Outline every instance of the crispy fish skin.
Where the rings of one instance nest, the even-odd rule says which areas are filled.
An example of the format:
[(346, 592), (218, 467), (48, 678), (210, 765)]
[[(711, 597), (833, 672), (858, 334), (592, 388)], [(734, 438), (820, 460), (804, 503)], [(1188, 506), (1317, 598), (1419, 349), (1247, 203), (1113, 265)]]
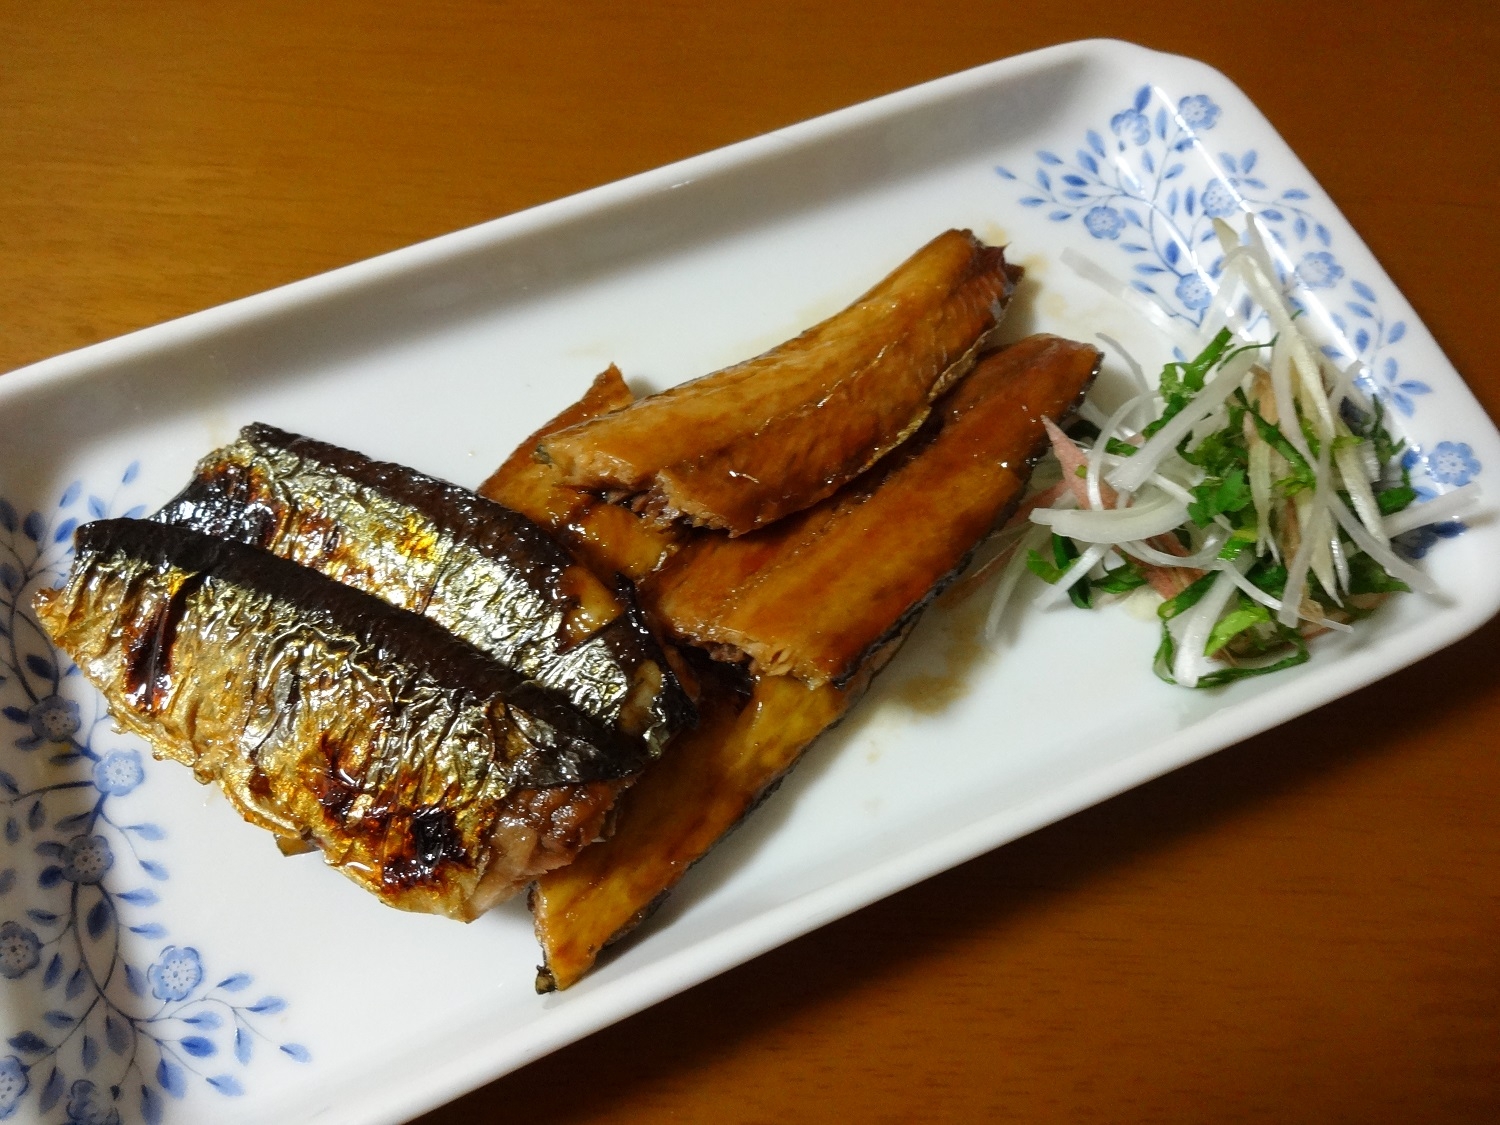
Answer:
[[(600, 818), (620, 783), (648, 761), (643, 745), (596, 721), (426, 619), (255, 548), (151, 521), (107, 520), (77, 530), (75, 564), (63, 589), (41, 591), (34, 602), (41, 625), (103, 693), (121, 727), (145, 737), (157, 753), (190, 766), (201, 782), (216, 781), (244, 817), (288, 840), (307, 840), (322, 850), (328, 863), (393, 906), (469, 920), (519, 885), (515, 870), (535, 875), (537, 840), (521, 840), (514, 829), (542, 790), (560, 789), (580, 810), (569, 830), (585, 835), (591, 809)], [(541, 832), (556, 802), (529, 818)]]
[(636, 400), (616, 366), (611, 365), (595, 379), (583, 396), (530, 435), (478, 489), (480, 494), (524, 515), (545, 528), (599, 575), (619, 575), (637, 584), (656, 570), (675, 552), (684, 537), (682, 529), (646, 520), (629, 508), (608, 501), (596, 492), (563, 484), (558, 467), (533, 456), (538, 444), (551, 434), (588, 419), (623, 409)]
[(562, 482), (576, 486), (646, 492), (646, 506), (662, 516), (739, 535), (803, 509), (830, 495), (911, 436), (926, 418), (931, 402), (965, 373), (997, 324), (1021, 274), (999, 249), (983, 245), (969, 231), (948, 231), (928, 244), (847, 309), (766, 354), (543, 438), (537, 452), (558, 468)]
[(232, 443), (202, 460), (191, 483), (153, 519), (259, 547), (433, 620), (519, 672), (555, 690), (594, 715), (644, 739), (655, 750), (691, 718), (691, 708), (637, 611), (526, 517), (474, 493), (406, 468), (261, 424), (252, 424)]
[(812, 684), (845, 684), (887, 635), (917, 613), (961, 569), (971, 551), (1019, 498), (1032, 465), (1045, 448), (1044, 418), (1070, 414), (1096, 374), (1101, 357), (1096, 348), (1051, 336), (1034, 336), (989, 355), (935, 407), (932, 432), (913, 442), (867, 480), (776, 526), (741, 538), (702, 536), (676, 556), (646, 593), (648, 604), (669, 630), (697, 646), (749, 656), (757, 673), (795, 675)]

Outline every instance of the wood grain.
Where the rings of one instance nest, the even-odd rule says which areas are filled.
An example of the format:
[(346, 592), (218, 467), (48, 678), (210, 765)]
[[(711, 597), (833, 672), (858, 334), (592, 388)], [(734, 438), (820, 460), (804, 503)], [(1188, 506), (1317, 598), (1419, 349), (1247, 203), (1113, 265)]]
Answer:
[[(1492, 355), (1500, 150), (1500, 20), (1490, 2), (1305, 2), (927, 6), (881, 0), (721, 5), (569, 3), (63, 3), (0, 3), (0, 371), (302, 277), (992, 59), (1071, 39), (1110, 35), (1201, 58), (1227, 72), (1267, 114), (1369, 242), (1493, 416), (1500, 412), (1500, 378)], [(1494, 622), (1466, 641), (1376, 686), (922, 884), (538, 1062), (421, 1119), (423, 1125), (469, 1122), (1073, 1121), (1486, 1122), (1500, 1120), (1500, 678)]]

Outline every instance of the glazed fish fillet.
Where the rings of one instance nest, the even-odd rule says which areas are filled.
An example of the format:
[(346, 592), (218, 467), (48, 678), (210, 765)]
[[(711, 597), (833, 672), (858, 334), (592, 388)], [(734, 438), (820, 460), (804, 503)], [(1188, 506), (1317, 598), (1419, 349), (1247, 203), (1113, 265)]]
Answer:
[(702, 722), (684, 735), (620, 798), (611, 837), (585, 849), (572, 864), (540, 877), (530, 899), (544, 958), (537, 989), (567, 988), (589, 970), (602, 949), (634, 928), (685, 873), (791, 769), (816, 738), (850, 709), (881, 666), (894, 654), (924, 608), (1016, 501), (1045, 440), (1041, 418), (1070, 414), (1096, 372), (1101, 355), (1092, 347), (1039, 335), (988, 357), (936, 407), (931, 425), (887, 465), (815, 508), (767, 529), (739, 538), (703, 533), (669, 562), (652, 606), (676, 632), (712, 652), (749, 654), (755, 669), (748, 703), (710, 689), (701, 705)]
[(638, 612), (523, 515), (469, 491), (400, 466), (261, 424), (252, 424), (234, 442), (203, 459), (189, 485), (152, 519), (259, 547), (432, 620), (520, 673), (554, 690), (594, 716), (644, 739), (655, 750), (692, 717), (692, 710)]
[(772, 786), (793, 766), (812, 741), (845, 713), (860, 693), (855, 688), (811, 687), (787, 676), (760, 678), (748, 701), (722, 690), (703, 700), (699, 726), (681, 736), (623, 797), (615, 813), (612, 836), (584, 850), (570, 865), (540, 877), (529, 899), (545, 961), (536, 978), (539, 993), (570, 987), (585, 974), (603, 949), (639, 924), (694, 863), (743, 818)]
[(647, 592), (648, 603), (663, 625), (682, 639), (731, 659), (749, 657), (757, 673), (794, 675), (812, 684), (845, 684), (889, 635), (922, 609), (1018, 498), (1046, 440), (1041, 418), (1069, 415), (1091, 382), (1102, 356), (1095, 348), (1050, 336), (1034, 336), (985, 357), (935, 408), (932, 425), (885, 466), (821, 504), (768, 529), (744, 537), (701, 536), (674, 558)]
[(107, 520), (78, 529), (74, 565), (63, 589), (40, 591), (35, 604), (41, 625), (104, 695), (119, 725), (146, 738), (158, 754), (191, 766), (200, 782), (216, 781), (243, 817), (286, 840), (320, 847), (327, 862), (392, 906), (470, 919), (592, 840), (622, 781), (649, 761), (644, 745), (582, 713), (427, 619), (255, 548), (151, 521)]
[(546, 529), (598, 575), (619, 575), (637, 583), (656, 570), (675, 552), (685, 535), (681, 528), (646, 520), (629, 508), (610, 501), (593, 491), (564, 484), (558, 467), (533, 456), (538, 444), (547, 436), (585, 420), (623, 409), (635, 400), (617, 367), (612, 365), (595, 379), (583, 396), (522, 442), (507, 460), (478, 489), (480, 494), (523, 514)]
[(997, 324), (1022, 272), (1005, 261), (1003, 250), (982, 245), (969, 231), (948, 231), (928, 244), (850, 307), (769, 353), (542, 438), (538, 455), (557, 467), (561, 482), (575, 486), (643, 494), (644, 507), (660, 517), (740, 535), (815, 504), (848, 483), (913, 434), (927, 416), (932, 401), (965, 373)]

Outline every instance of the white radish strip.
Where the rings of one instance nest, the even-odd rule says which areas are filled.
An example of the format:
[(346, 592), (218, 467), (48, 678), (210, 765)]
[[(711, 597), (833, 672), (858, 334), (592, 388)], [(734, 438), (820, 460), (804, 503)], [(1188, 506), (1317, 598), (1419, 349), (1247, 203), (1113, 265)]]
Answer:
[(1282, 602), (1253, 583), (1233, 565), (1227, 562), (1221, 561), (1217, 568), (1230, 575), (1238, 588), (1253, 600), (1265, 606), (1274, 612), (1281, 610)]
[(1078, 406), (1076, 413), (1081, 418), (1097, 427), (1102, 428), (1107, 418), (1103, 410), (1096, 405), (1088, 398)]
[(1218, 560), (1218, 556), (1228, 538), (1215, 529), (1208, 532), (1202, 546), (1192, 555), (1178, 556), (1163, 552), (1142, 541), (1134, 541), (1119, 545), (1120, 549), (1143, 562), (1163, 567), (1191, 568), (1200, 570), (1211, 568)]
[(1230, 320), (1232, 313), (1230, 305), (1232, 299), (1236, 294), (1235, 284), (1237, 277), (1231, 272), (1222, 268), (1212, 302), (1206, 310), (1200, 324), (1199, 341), (1199, 351), (1204, 350), (1222, 328), (1231, 327)]
[[(1383, 521), (1376, 498), (1365, 473), (1365, 466), (1357, 446), (1343, 445), (1335, 451), (1334, 457), (1343, 486), (1348, 492), (1357, 514), (1371, 534), (1383, 542), (1388, 542), (1389, 537), (1384, 529)], [(1340, 438), (1349, 436), (1346, 427), (1340, 421), (1338, 428)]]
[[(1333, 433), (1333, 417), (1328, 403), (1316, 354), (1296, 325), (1274, 280), (1274, 269), (1267, 275), (1268, 259), (1264, 265), (1253, 255), (1243, 260), (1243, 279), (1267, 313), (1278, 339), (1286, 345), (1293, 373), (1297, 376), (1297, 396), (1304, 406), (1304, 413), (1312, 417), (1315, 431), (1321, 441)], [(1283, 416), (1283, 423), (1290, 416)]]
[[(1337, 605), (1342, 605), (1331, 544), (1337, 530), (1326, 510), (1326, 498), (1324, 504), (1313, 507), (1308, 524), (1314, 539), (1310, 569), (1326, 592)], [(1326, 460), (1321, 461), (1317, 469), (1320, 483), (1329, 471)], [(1325, 492), (1330, 496), (1333, 492), (1331, 479)]]
[(1206, 594), (1189, 610), (1178, 637), (1173, 669), (1174, 678), (1182, 686), (1195, 687), (1207, 662), (1205, 651), (1210, 636), (1229, 599), (1236, 590), (1236, 583), (1226, 574), (1220, 573)]
[(1335, 415), (1340, 414), (1342, 402), (1347, 399), (1354, 407), (1363, 413), (1369, 413), (1372, 408), (1371, 403), (1357, 385), (1356, 380), (1361, 370), (1361, 365), (1357, 359), (1340, 370), (1324, 357), (1321, 362), (1326, 376), (1331, 371), (1329, 400), (1331, 408)]
[(1283, 606), (1277, 617), (1280, 623), (1289, 627), (1295, 625), (1306, 585), (1306, 576), (1319, 544), (1326, 543), (1319, 535), (1320, 517), (1329, 500), (1330, 489), (1327, 474), (1329, 445), (1324, 443), (1315, 471), (1316, 488), (1310, 501), (1304, 501), (1301, 493), (1297, 498), (1297, 516), (1301, 538), (1298, 550), (1288, 566), (1287, 577), (1282, 596)]
[(1270, 370), (1273, 395), (1277, 416), (1277, 426), (1292, 445), (1306, 460), (1311, 461), (1313, 457), (1301, 429), (1297, 424), (1291, 385), (1291, 369), (1290, 348), (1278, 334), (1273, 345)]
[[(1130, 399), (1117, 408), (1106, 420), (1100, 431), (1099, 437), (1088, 458), (1086, 482), (1087, 492), (1090, 506), (1097, 509), (1106, 507), (1103, 496), (1100, 479), (1108, 444), (1126, 418), (1140, 406), (1149, 402), (1151, 396), (1147, 392)], [(1112, 498), (1108, 506), (1112, 506), (1116, 502)]]
[(1141, 366), (1132, 355), (1119, 341), (1104, 333), (1097, 333), (1095, 337), (1117, 352), (1125, 364), (1132, 377), (1139, 395), (1146, 396), (1148, 400), (1152, 393), (1152, 389)]
[(1276, 550), (1270, 526), (1271, 492), (1272, 487), (1270, 468), (1272, 448), (1260, 438), (1258, 432), (1254, 432), (1248, 442), (1249, 483), (1253, 505), (1257, 515), (1257, 535), (1256, 550), (1258, 555), (1268, 543)]
[(1254, 352), (1246, 351), (1231, 358), (1219, 369), (1184, 409), (1172, 418), (1145, 443), (1139, 452), (1111, 471), (1106, 480), (1115, 487), (1125, 491), (1136, 492), (1197, 422), (1223, 404), (1240, 385), (1254, 362)]
[(1228, 420), (1226, 408), (1221, 407), (1197, 423), (1190, 434), (1187, 447), (1189, 451), (1195, 451), (1208, 436), (1225, 428)]
[(984, 633), (987, 641), (992, 643), (998, 639), (1001, 622), (1007, 605), (1017, 584), (1024, 575), (1030, 573), (1027, 564), (1029, 552), (1038, 548), (1048, 540), (1048, 534), (1044, 529), (1031, 528), (1021, 537), (997, 584), (986, 621)]
[(1133, 308), (1166, 334), (1169, 340), (1180, 347), (1190, 346), (1192, 341), (1185, 339), (1169, 313), (1155, 301), (1126, 284), (1086, 257), (1069, 247), (1064, 249), (1060, 255), (1062, 262), (1084, 279), (1090, 281), (1105, 291)]
[[(1237, 587), (1249, 597), (1275, 612), (1280, 610), (1283, 603), (1257, 586), (1232, 566), (1222, 563), (1224, 570), (1234, 578)], [(1331, 630), (1352, 632), (1352, 626), (1322, 617), (1313, 617), (1306, 615), (1300, 615), (1301, 619)]]
[[(1328, 531), (1328, 547), (1339, 589), (1345, 594), (1349, 594), (1350, 584), (1350, 572), (1343, 544), (1332, 521), (1328, 521), (1330, 525)], [(1333, 591), (1335, 603), (1342, 604), (1337, 591)]]
[(1032, 522), (1050, 526), (1054, 532), (1083, 542), (1113, 544), (1145, 539), (1171, 531), (1187, 519), (1187, 507), (1180, 501), (1164, 494), (1124, 509), (1059, 511), (1054, 509), (1040, 509), (1032, 513)]
[(1147, 486), (1155, 486), (1185, 504), (1190, 504), (1194, 498), (1190, 490), (1168, 477), (1159, 472), (1152, 475), (1147, 482)]
[(1340, 525), (1359, 548), (1369, 555), (1391, 576), (1404, 582), (1414, 590), (1434, 594), (1438, 593), (1439, 587), (1430, 577), (1395, 554), (1391, 547), (1376, 540), (1348, 510), (1334, 494), (1329, 499), (1329, 508)]
[(1413, 504), (1402, 511), (1384, 518), (1383, 526), (1387, 536), (1395, 536), (1422, 526), (1445, 522), (1466, 512), (1479, 502), (1481, 493), (1477, 484), (1471, 483), (1440, 495), (1425, 503)]
[(1041, 597), (1040, 604), (1045, 607), (1065, 598), (1069, 589), (1088, 574), (1112, 549), (1108, 544), (1097, 544), (1085, 550)]

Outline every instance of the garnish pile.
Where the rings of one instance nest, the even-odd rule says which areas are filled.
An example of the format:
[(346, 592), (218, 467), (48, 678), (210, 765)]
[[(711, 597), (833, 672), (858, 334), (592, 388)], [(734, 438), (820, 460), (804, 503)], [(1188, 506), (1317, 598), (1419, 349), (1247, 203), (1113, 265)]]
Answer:
[(991, 611), (992, 629), (1024, 569), (1051, 584), (1047, 602), (1066, 596), (1081, 607), (1149, 585), (1160, 597), (1161, 638), (1154, 669), (1167, 682), (1206, 688), (1304, 663), (1309, 638), (1331, 630), (1347, 630), (1394, 592), (1435, 590), (1432, 580), (1392, 549), (1394, 535), (1451, 518), (1476, 498), (1472, 484), (1420, 505), (1401, 458), (1405, 443), (1389, 432), (1382, 404), (1359, 389), (1357, 364), (1338, 370), (1304, 331), (1301, 310), (1286, 297), (1258, 226), (1251, 220), (1244, 241), (1222, 222), (1215, 225), (1225, 257), (1196, 357), (1167, 364), (1153, 390), (1131, 360), (1137, 393), (1108, 414), (1090, 408), (1069, 435), (1049, 427), (1063, 481), (1035, 497)]

